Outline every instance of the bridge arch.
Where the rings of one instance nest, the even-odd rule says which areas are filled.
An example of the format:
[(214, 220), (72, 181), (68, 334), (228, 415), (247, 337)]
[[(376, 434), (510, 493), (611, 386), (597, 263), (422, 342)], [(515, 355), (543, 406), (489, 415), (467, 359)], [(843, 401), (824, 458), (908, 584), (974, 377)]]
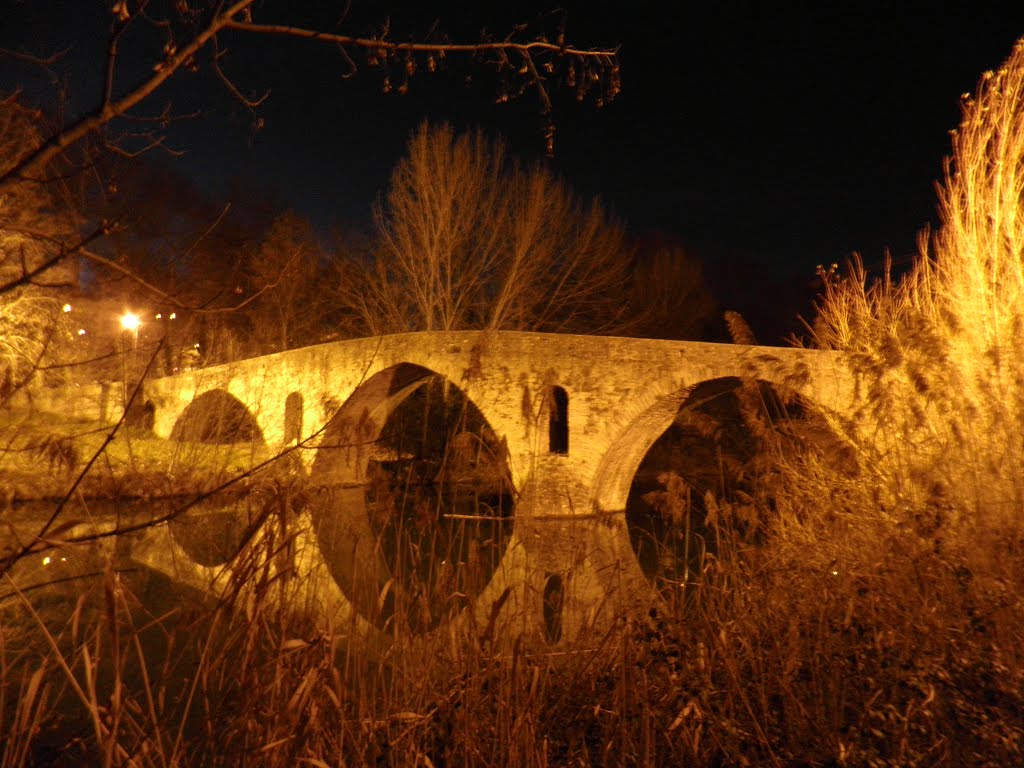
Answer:
[(216, 444), (248, 442), (264, 443), (263, 431), (256, 419), (239, 399), (222, 389), (212, 389), (198, 395), (185, 408), (175, 422), (170, 435), (172, 440)]
[(658, 400), (637, 417), (607, 451), (595, 482), (595, 499), (602, 499), (603, 508), (622, 512), (625, 523), (618, 531), (627, 534), (639, 567), (649, 581), (682, 584), (693, 578), (693, 569), (703, 551), (715, 551), (706, 522), (705, 492), (738, 504), (751, 500), (756, 491), (754, 484), (770, 434), (799, 441), (809, 432), (803, 424), (814, 421), (816, 431), (824, 425), (813, 403), (804, 396), (765, 379), (725, 376), (693, 384)]
[(418, 364), (398, 363), (375, 374), (354, 390), (327, 425), (312, 466), (312, 477), (320, 492), (312, 507), (314, 530), (331, 574), (358, 612), (381, 629), (397, 624), (417, 632), (428, 631), (458, 614), (486, 587), (503, 557), (512, 529), (513, 489), (506, 447), (466, 393), (444, 376)]

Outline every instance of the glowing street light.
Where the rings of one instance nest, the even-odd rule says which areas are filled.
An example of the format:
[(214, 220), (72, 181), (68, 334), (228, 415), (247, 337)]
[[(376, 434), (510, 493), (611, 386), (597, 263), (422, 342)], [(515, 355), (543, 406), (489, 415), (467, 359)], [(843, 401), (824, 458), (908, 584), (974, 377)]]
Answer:
[(137, 332), (141, 324), (140, 318), (135, 314), (131, 312), (127, 312), (121, 316), (120, 321), (122, 328), (126, 330)]
[[(140, 317), (132, 311), (126, 311), (119, 319), (122, 330), (121, 349), (122, 385), (122, 400), (125, 418), (128, 416), (129, 392), (129, 371), (134, 369), (139, 329), (141, 325)], [(125, 343), (124, 332), (131, 333), (132, 343), (130, 347)], [(132, 457), (130, 438), (127, 443), (130, 457)], [(131, 357), (131, 365), (128, 364)]]
[(141, 325), (141, 321), (138, 315), (130, 311), (124, 313), (120, 318), (120, 322), (122, 329), (131, 333), (133, 341), (132, 348), (134, 349), (137, 344), (139, 329)]

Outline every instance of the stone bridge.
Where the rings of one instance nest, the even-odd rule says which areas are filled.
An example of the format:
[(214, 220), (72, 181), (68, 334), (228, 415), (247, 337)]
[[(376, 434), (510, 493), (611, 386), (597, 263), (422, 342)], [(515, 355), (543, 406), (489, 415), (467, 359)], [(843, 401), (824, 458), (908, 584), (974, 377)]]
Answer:
[[(790, 403), (796, 395), (803, 410), (845, 411), (852, 398), (852, 379), (829, 353), (795, 349), (607, 337), (508, 332), (449, 332), (406, 334), (322, 344), (145, 382), (145, 401), (158, 437), (211, 440), (210, 414), (223, 418), (246, 439), (300, 454), (319, 494), (295, 526), (291, 568), (305, 579), (307, 596), (334, 621), (349, 620), (378, 633), (399, 615), (395, 560), (382, 554), (381, 529), (369, 523), (382, 495), (372, 489), (377, 466), (398, 472), (405, 454), (381, 444), (399, 408), (429, 381), (440, 382), (442, 392), (460, 394), (484, 423), (476, 440), (487, 449), (490, 475), (506, 478), (511, 502), (503, 506), (492, 493), (484, 533), (477, 522), (476, 536), (499, 550), (470, 581), (469, 568), (480, 549), (460, 545), (427, 571), (419, 564), (421, 581), (459, 593), (457, 611), (409, 621), (425, 632), (449, 621), (486, 623), (500, 613), (502, 632), (538, 634), (551, 642), (576, 636), (606, 623), (624, 605), (648, 604), (658, 597), (638, 558), (635, 532), (631, 535), (625, 510), (641, 463), (698, 392), (712, 396), (736, 390), (741, 381), (760, 383), (757, 391)], [(141, 560), (206, 585), (228, 577), (229, 565), (195, 562), (171, 531), (161, 531), (138, 549)], [(425, 599), (428, 590), (406, 584), (404, 601), (410, 605)], [(414, 550), (427, 547), (421, 531), (412, 531)], [(472, 515), (448, 515), (459, 523)]]

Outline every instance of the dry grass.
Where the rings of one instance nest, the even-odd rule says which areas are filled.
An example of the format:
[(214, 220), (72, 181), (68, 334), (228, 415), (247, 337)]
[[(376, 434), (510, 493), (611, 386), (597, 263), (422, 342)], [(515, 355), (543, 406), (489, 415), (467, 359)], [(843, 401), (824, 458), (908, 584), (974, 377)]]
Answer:
[(273, 458), (273, 452), (264, 445), (249, 442), (216, 444), (192, 441), (172, 441), (156, 438), (148, 431), (122, 424), (112, 425), (96, 421), (68, 419), (38, 411), (4, 407), (0, 412), (0, 464), (6, 496), (24, 499), (60, 498), (87, 463), (92, 462), (78, 486), (84, 496), (120, 498), (170, 493), (186, 494), (207, 489)]
[[(294, 518), (302, 488), (277, 482), (264, 521), (281, 535), (254, 537), (239, 551), (233, 583), (217, 602), (180, 594), (171, 601), (159, 576), (130, 580), (103, 562), (80, 562), (70, 577), (97, 574), (26, 592), (27, 561), (4, 578), (0, 620), (0, 765), (508, 766), (1002, 766), (1024, 764), (1024, 338), (1024, 216), (1024, 47), (1019, 46), (1003, 71), (985, 78), (977, 97), (967, 103), (942, 196), (943, 227), (932, 239), (922, 238), (922, 257), (907, 277), (871, 283), (857, 265), (844, 280), (829, 273), (815, 331), (818, 345), (842, 352), (861, 383), (851, 414), (830, 417), (831, 440), (796, 443), (768, 429), (748, 405), (748, 425), (761, 441), (757, 465), (771, 471), (771, 481), (741, 506), (709, 499), (706, 526), (716, 545), (698, 557), (684, 593), (639, 619), (625, 617), (604, 636), (547, 653), (518, 642), (500, 650), (471, 632), (443, 649), (425, 642), (369, 647), (346, 626), (325, 628), (304, 609), (295, 575), (275, 567), (291, 533), (281, 521)], [(679, 498), (665, 508), (685, 509), (685, 488)]]
[(102, 567), (93, 578), (9, 597), (4, 610), (3, 675), (4, 765), (512, 765), (1005, 765), (1019, 763), (1024, 744), (1020, 628), (1024, 623), (1018, 589), (1008, 579), (954, 565), (932, 539), (869, 522), (832, 520), (827, 531), (791, 521), (769, 543), (753, 549), (723, 522), (718, 557), (706, 556), (686, 607), (625, 621), (603, 637), (553, 653), (526, 648), (496, 649), (468, 633), (458, 648), (412, 643), (369, 648), (346, 625), (326, 629), (301, 608), (301, 586), (273, 566), (285, 542), (258, 537), (241, 554), (233, 584), (216, 603), (185, 594), (154, 573), (140, 580)]

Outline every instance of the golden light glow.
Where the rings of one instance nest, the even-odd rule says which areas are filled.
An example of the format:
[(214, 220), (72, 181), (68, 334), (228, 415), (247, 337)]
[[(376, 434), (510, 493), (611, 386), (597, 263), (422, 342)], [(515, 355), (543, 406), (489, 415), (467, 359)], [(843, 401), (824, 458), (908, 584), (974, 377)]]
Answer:
[(68, 313), (72, 311), (72, 307), (69, 303), (65, 303), (62, 308), (63, 313)]
[(141, 324), (140, 318), (135, 314), (131, 312), (126, 312), (120, 319), (120, 323), (123, 329), (131, 331), (137, 331)]

